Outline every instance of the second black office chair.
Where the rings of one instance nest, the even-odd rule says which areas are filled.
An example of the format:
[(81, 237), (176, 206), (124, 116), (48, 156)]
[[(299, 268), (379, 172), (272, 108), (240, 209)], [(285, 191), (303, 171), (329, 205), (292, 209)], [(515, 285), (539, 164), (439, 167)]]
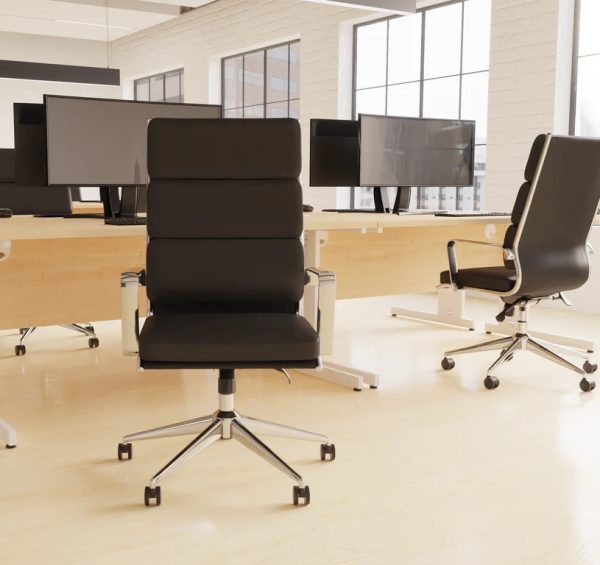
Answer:
[[(297, 312), (305, 284), (312, 278), (322, 286), (336, 283), (332, 272), (305, 271), (301, 238), (303, 229), (302, 190), (298, 180), (301, 166), (299, 122), (292, 120), (183, 120), (157, 119), (150, 121), (148, 133), (148, 168), (151, 181), (148, 188), (148, 223), (147, 274), (124, 274), (122, 280), (124, 353), (137, 355), (141, 369), (218, 369), (219, 408), (211, 415), (127, 436), (119, 444), (118, 459), (131, 459), (133, 441), (192, 434), (198, 436), (151, 479), (145, 491), (145, 505), (161, 504), (160, 481), (180, 465), (218, 440), (237, 440), (294, 480), (293, 504), (309, 504), (310, 492), (302, 477), (253, 433), (319, 442), (322, 460), (334, 460), (336, 450), (329, 437), (241, 415), (234, 407), (235, 369), (258, 369), (315, 368), (320, 364), (319, 333)], [(145, 284), (152, 311), (138, 334), (138, 283)]]
[[(528, 312), (530, 305), (545, 299), (556, 298), (566, 300), (563, 293), (581, 287), (589, 278), (589, 261), (587, 251), (587, 240), (600, 200), (600, 139), (553, 136), (548, 134), (536, 137), (525, 171), (525, 182), (519, 191), (512, 215), (512, 225), (508, 228), (503, 245), (461, 240), (450, 241), (448, 245), (450, 269), (441, 275), (441, 284), (452, 284), (459, 288), (470, 288), (496, 295), (504, 301), (504, 308), (497, 318), (501, 322), (507, 314), (518, 313), (518, 327), (516, 335), (473, 346), (447, 351), (441, 367), (447, 371), (455, 366), (454, 356), (465, 353), (501, 350), (501, 355), (489, 368), (484, 382), (485, 388), (494, 389), (500, 385), (494, 372), (520, 350), (527, 350), (569, 369), (581, 376), (580, 389), (585, 392), (592, 390), (596, 384), (587, 376), (596, 371), (597, 366), (589, 361), (589, 353), (553, 344), (530, 336), (528, 332)], [(457, 243), (503, 246), (504, 266), (460, 269), (457, 264), (455, 247)], [(579, 367), (566, 359), (561, 355), (578, 357), (584, 361)]]

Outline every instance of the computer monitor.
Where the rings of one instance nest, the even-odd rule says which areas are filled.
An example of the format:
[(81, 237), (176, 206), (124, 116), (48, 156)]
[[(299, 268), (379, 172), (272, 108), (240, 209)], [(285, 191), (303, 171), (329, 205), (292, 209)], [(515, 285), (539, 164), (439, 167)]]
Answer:
[(108, 99), (85, 98), (45, 95), (48, 168), (48, 185), (53, 186), (101, 186), (108, 187), (143, 186), (147, 184), (147, 124), (150, 119), (159, 117), (172, 118), (221, 118), (221, 107), (215, 105), (158, 103)]
[(456, 187), (473, 185), (474, 173), (475, 122), (467, 120), (412, 118), (361, 114), (359, 118), (360, 140), (360, 166), (359, 185), (365, 187)]
[(70, 214), (72, 210), (71, 194), (68, 187), (50, 189), (45, 186), (24, 186), (15, 184), (15, 149), (0, 149), (0, 208), (8, 208), (16, 215), (40, 215), (61, 216)]
[(47, 186), (47, 161), (45, 108), (43, 104), (21, 103), (14, 103), (15, 174), (15, 182), (22, 186)]
[(350, 186), (357, 186), (359, 182), (359, 122), (351, 120), (312, 119), (310, 123), (310, 185), (325, 187)]

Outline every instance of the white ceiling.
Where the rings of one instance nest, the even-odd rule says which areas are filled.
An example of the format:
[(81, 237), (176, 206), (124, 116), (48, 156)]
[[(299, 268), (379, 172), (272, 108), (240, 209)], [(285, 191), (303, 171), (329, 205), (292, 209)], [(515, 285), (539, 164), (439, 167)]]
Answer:
[(196, 8), (217, 0), (0, 0), (0, 32), (11, 32), (105, 41), (107, 37), (106, 19), (107, 15), (106, 5), (108, 1), (108, 35), (110, 40), (116, 39), (137, 31), (163, 22), (180, 15), (183, 8)]

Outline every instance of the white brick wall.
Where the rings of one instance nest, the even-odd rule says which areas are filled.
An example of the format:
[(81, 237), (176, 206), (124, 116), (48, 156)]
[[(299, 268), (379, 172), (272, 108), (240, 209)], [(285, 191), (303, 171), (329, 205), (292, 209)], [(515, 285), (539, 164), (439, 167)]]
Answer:
[(572, 0), (493, 0), (491, 43), (488, 130), (488, 153), (485, 206), (490, 209), (510, 210), (517, 191), (523, 180), (523, 170), (533, 138), (540, 133), (567, 133), (572, 39)]

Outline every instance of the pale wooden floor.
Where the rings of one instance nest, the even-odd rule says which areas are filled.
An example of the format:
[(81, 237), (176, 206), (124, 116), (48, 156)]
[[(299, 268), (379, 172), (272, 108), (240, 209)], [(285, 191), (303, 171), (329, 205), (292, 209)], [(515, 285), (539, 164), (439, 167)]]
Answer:
[[(302, 473), (311, 487), (312, 504), (304, 509), (291, 506), (291, 482), (236, 443), (219, 442), (164, 482), (161, 508), (143, 507), (143, 485), (187, 440), (173, 439), (136, 444), (132, 462), (116, 461), (116, 444), (122, 434), (212, 412), (216, 407), (216, 375), (209, 373), (135, 372), (134, 360), (120, 356), (117, 323), (97, 324), (102, 347), (88, 351), (86, 341), (62, 329), (43, 329), (33, 336), (24, 359), (11, 355), (16, 335), (4, 331), (0, 337), (0, 416), (18, 427), (20, 446), (14, 450), (0, 450), (0, 563), (90, 564), (119, 563), (286, 564), (537, 565), (600, 564), (600, 390), (586, 395), (579, 392), (578, 377), (524, 353), (500, 371), (501, 385), (497, 391), (485, 391), (480, 383), (494, 353), (457, 358), (457, 368), (449, 374), (438, 369), (443, 349), (470, 344), (483, 336), (388, 317), (391, 298), (346, 302), (340, 306), (338, 356), (382, 373), (383, 384), (379, 391), (354, 392), (298, 374), (291, 386), (276, 372), (244, 371), (238, 380), (238, 408), (247, 414), (333, 434), (339, 456), (333, 464), (318, 461), (318, 445), (271, 439), (268, 443)], [(537, 326), (600, 338), (599, 318), (555, 311), (537, 311)], [(471, 314), (490, 319), (496, 310), (495, 303), (471, 301)]]

